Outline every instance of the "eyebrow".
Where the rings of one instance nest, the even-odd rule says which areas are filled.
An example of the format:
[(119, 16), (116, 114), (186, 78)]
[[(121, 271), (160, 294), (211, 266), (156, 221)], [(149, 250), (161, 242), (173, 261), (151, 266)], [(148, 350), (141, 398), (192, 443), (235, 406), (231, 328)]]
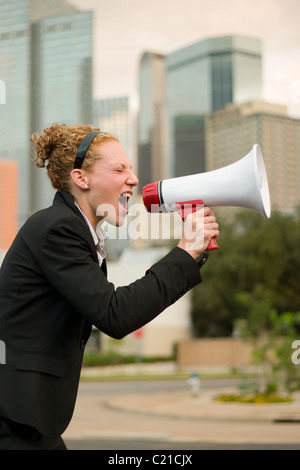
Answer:
[(120, 167), (125, 170), (127, 169), (131, 171), (132, 171), (133, 167), (132, 164), (131, 164), (127, 166), (125, 163), (121, 162), (114, 162), (102, 160), (103, 163), (105, 168), (115, 170), (120, 168)]
[(118, 167), (121, 166), (123, 168), (130, 168), (128, 169), (132, 170), (132, 164), (129, 165), (129, 166), (122, 162), (111, 162), (114, 167)]

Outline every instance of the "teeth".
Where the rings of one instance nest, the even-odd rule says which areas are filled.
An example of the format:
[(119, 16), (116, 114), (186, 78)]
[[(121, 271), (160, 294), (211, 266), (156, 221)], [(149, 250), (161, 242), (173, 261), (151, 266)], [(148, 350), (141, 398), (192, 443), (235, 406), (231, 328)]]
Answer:
[(128, 203), (129, 199), (131, 196), (131, 194), (129, 193), (125, 193), (123, 194), (119, 197), (119, 201), (122, 206), (127, 210), (128, 210)]

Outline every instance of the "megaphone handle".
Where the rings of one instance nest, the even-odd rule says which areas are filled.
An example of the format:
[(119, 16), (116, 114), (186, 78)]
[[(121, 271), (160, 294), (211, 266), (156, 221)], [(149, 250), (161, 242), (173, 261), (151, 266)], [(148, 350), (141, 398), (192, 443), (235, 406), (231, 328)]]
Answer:
[[(184, 222), (188, 214), (189, 214), (196, 211), (203, 207), (203, 205), (204, 205), (202, 200), (193, 200), (191, 201), (177, 202), (176, 205), (178, 212)], [(214, 250), (219, 249), (219, 247), (216, 242), (215, 238), (212, 238), (209, 243), (206, 249), (206, 251), (210, 251)]]
[(219, 249), (219, 246), (218, 246), (216, 241), (214, 237), (213, 237), (210, 241), (207, 248), (206, 247), (206, 251), (213, 251), (211, 250)]

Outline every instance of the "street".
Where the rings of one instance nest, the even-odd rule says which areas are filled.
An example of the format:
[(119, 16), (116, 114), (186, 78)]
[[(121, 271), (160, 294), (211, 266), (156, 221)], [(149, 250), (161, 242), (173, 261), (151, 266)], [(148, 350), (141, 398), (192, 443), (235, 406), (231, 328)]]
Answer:
[[(172, 451), (189, 450), (193, 451), (210, 450), (300, 450), (299, 424), (293, 423), (251, 422), (221, 420), (219, 418), (207, 420), (182, 417), (178, 418), (156, 414), (147, 414), (116, 409), (108, 405), (115, 399), (125, 402), (131, 396), (154, 400), (164, 393), (171, 402), (177, 394), (186, 394), (187, 388), (187, 380), (134, 380), (119, 382), (81, 382), (76, 409), (71, 423), (63, 437), (69, 450), (77, 450), (127, 451), (132, 450), (162, 451), (167, 450)], [(212, 379), (201, 381), (201, 388), (204, 392), (211, 389), (217, 391), (236, 384), (238, 380)]]
[[(118, 451), (140, 450), (162, 452), (167, 450), (172, 451), (183, 451), (187, 450), (196, 451), (212, 451), (219, 450), (223, 451), (228, 450), (277, 450), (300, 450), (300, 445), (294, 444), (225, 444), (198, 443), (190, 442), (167, 443), (144, 440), (127, 440), (92, 439), (88, 440), (75, 440), (65, 441), (69, 451), (70, 450), (81, 450)], [(113, 451), (109, 454), (113, 455)]]

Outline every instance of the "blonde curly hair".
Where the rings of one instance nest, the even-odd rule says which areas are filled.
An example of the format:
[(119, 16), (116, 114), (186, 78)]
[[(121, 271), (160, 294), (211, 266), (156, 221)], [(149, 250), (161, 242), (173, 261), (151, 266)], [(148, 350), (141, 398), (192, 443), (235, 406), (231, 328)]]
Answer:
[[(46, 167), (49, 178), (53, 187), (58, 190), (70, 191), (70, 174), (74, 167), (75, 158), (79, 147), (83, 139), (89, 132), (101, 129), (95, 128), (91, 125), (85, 125), (71, 126), (64, 124), (54, 124), (49, 128), (45, 129), (43, 134), (33, 133), (31, 139), (34, 145), (34, 151), (35, 157), (33, 160), (38, 168)], [(110, 133), (105, 133), (101, 132), (94, 139), (88, 150), (82, 165), (82, 169), (86, 170), (90, 169), (98, 158), (93, 151), (95, 145), (111, 141), (119, 141), (117, 137)]]

